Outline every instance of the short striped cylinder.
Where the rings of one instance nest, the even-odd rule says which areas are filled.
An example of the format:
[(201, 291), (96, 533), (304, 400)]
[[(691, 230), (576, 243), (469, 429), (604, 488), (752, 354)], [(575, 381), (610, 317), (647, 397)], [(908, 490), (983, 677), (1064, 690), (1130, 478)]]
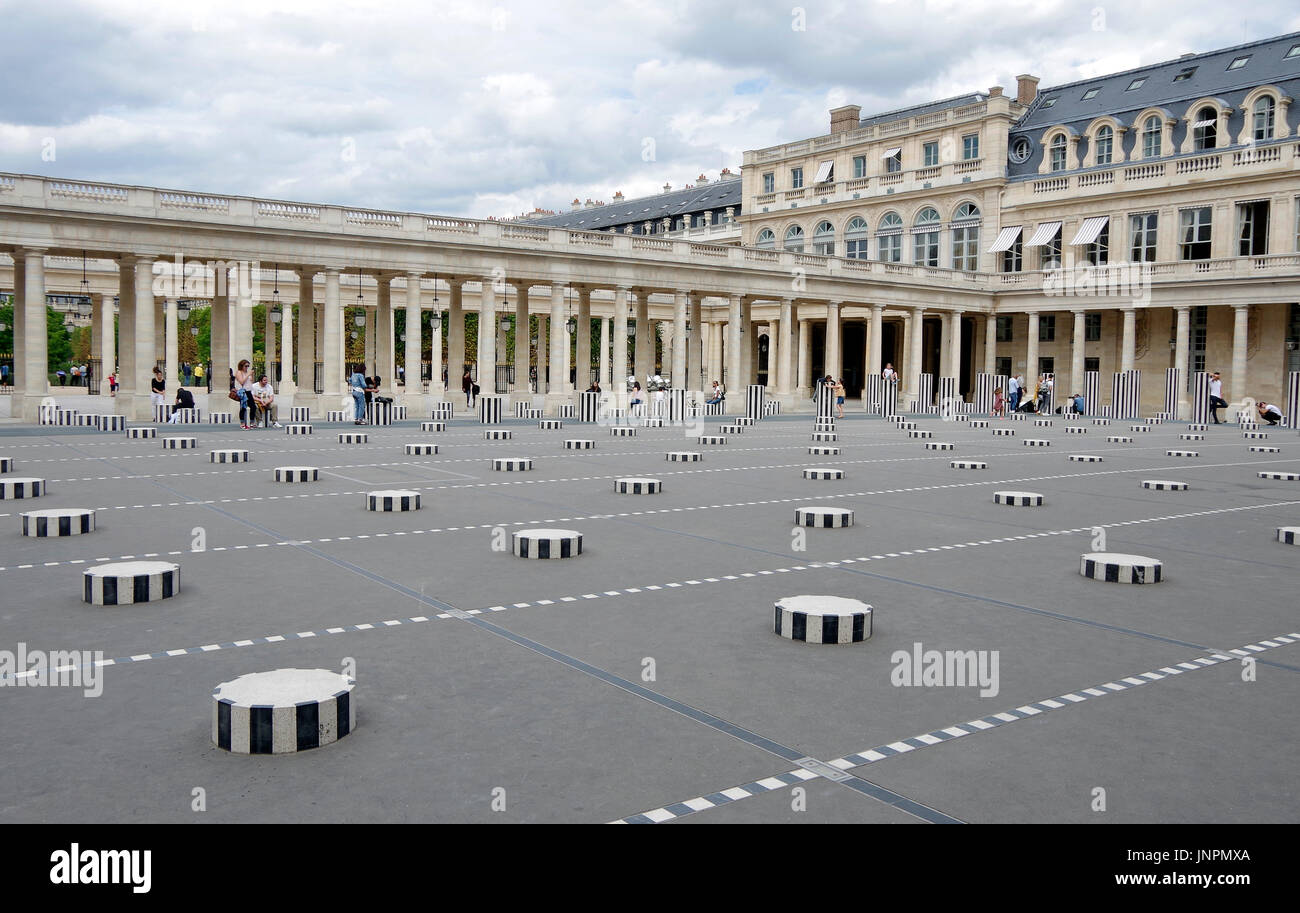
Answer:
[(808, 446), (808, 453), (811, 455), (840, 455), (840, 450), (839, 446), (816, 445)]
[(149, 439), (157, 437), (157, 429), (153, 427), (132, 427), (126, 429), (126, 435), (128, 439)]
[(770, 399), (764, 401), (764, 417), (770, 416), (779, 415), (781, 405), (779, 401)]
[(844, 478), (844, 471), (841, 469), (806, 468), (802, 470), (803, 478), (811, 480), (838, 480)]
[(32, 511), (21, 513), (21, 535), (31, 537), (64, 537), (92, 533), (96, 527), (96, 512), (91, 509), (71, 508)]
[(742, 433), (746, 430), (745, 427), (737, 424), (725, 424), (718, 427), (721, 434), (737, 434)]
[(909, 431), (914, 430), (918, 427), (915, 421), (900, 421), (895, 424), (898, 431)]
[(971, 421), (970, 413), (956, 413), (950, 416), (950, 420), (957, 422), (967, 422)]
[(976, 429), (983, 429), (989, 427), (989, 420), (985, 419), (971, 419), (969, 423), (971, 428)]
[(562, 419), (576, 419), (576, 408), (575, 404), (569, 403), (561, 403), (559, 409), (559, 413), (558, 417)]
[(1044, 496), (1040, 493), (1016, 491), (996, 491), (993, 499), (996, 504), (1011, 506), (1042, 506), (1044, 502)]
[(161, 438), (163, 449), (197, 449), (197, 439), (192, 437), (174, 436), (165, 436)]
[(1133, 443), (1134, 439), (1130, 436), (1120, 435), (1111, 435), (1106, 437), (1106, 441), (1112, 443)]
[(483, 431), (484, 440), (509, 440), (513, 438), (513, 431), (508, 429), (491, 429)]
[(279, 669), (268, 672), (247, 674), (217, 686), (213, 692), (212, 741), (219, 748), (238, 754), (261, 755), (286, 754), (313, 749), (336, 742), (356, 729), (355, 681), (349, 677), (323, 669)]
[(937, 451), (948, 451), (954, 449), (954, 445), (949, 442), (927, 442), (924, 446), (926, 450)]
[(1147, 417), (1144, 419), (1144, 423), (1150, 425), (1157, 425), (1162, 423), (1163, 419), (1157, 415), (1156, 417)]
[(1068, 434), (1086, 434), (1088, 429), (1085, 427), (1077, 425), (1067, 425), (1064, 431)]
[(81, 427), (97, 427), (100, 416), (99, 414), (77, 413), (75, 425)]
[(170, 419), (174, 406), (171, 404), (162, 403), (162, 404), (152, 404), (152, 414), (154, 423), (167, 423)]
[[(124, 431), (126, 428), (126, 416), (114, 414), (112, 415), (98, 415), (97, 418), (96, 428), (101, 431)], [(151, 427), (149, 430), (154, 431)]]
[(665, 419), (662, 417), (647, 417), (640, 420), (640, 427), (655, 428), (660, 428), (665, 426)]
[(274, 472), (274, 481), (279, 482), (290, 483), (313, 482), (319, 480), (319, 471), (318, 467), (298, 466), (287, 466), (285, 467), (275, 467)]
[(718, 436), (702, 435), (697, 438), (697, 443), (701, 445), (721, 445), (727, 443), (728, 438), (724, 436)]
[(635, 495), (646, 494), (657, 494), (662, 492), (662, 480), (647, 478), (622, 478), (614, 481), (614, 492), (621, 494), (631, 494)]
[(60, 426), (75, 426), (78, 424), (79, 414), (78, 410), (60, 408), (55, 411), (55, 416), (53, 424)]
[(220, 424), (233, 424), (233, 417), (231, 413), (227, 412), (211, 412), (209, 415), (209, 424), (217, 425)]
[(330, 423), (347, 421), (350, 420), (350, 413), (342, 410), (328, 410), (326, 413), (326, 421)]
[(908, 437), (911, 439), (927, 439), (932, 437), (933, 433), (928, 430), (912, 430), (908, 432)]
[(1141, 424), (1133, 424), (1129, 426), (1129, 431), (1136, 433), (1147, 433), (1152, 430), (1152, 426)]
[(368, 511), (387, 512), (406, 512), (421, 509), (421, 496), (419, 492), (408, 490), (379, 490), (366, 493), (366, 507)]
[(392, 404), (392, 417), (394, 422), (402, 421), (406, 421), (408, 417), (408, 408), (406, 405), (398, 404)]
[(559, 559), (576, 557), (582, 553), (583, 535), (576, 530), (550, 529), (527, 529), (517, 531), (512, 534), (512, 553), (518, 557), (533, 559)]
[(537, 408), (529, 408), (524, 410), (523, 414), (519, 417), (526, 419), (541, 419), (544, 415), (544, 410)]
[(611, 436), (621, 436), (626, 437), (635, 436), (637, 431), (636, 427), (624, 426), (611, 426), (610, 429)]
[(313, 426), (309, 424), (292, 423), (285, 426), (286, 435), (309, 435), (313, 433)]
[(599, 409), (601, 394), (596, 392), (582, 392), (580, 395), (580, 413), (579, 420), (586, 423), (596, 422), (599, 414)]
[(237, 463), (250, 461), (250, 451), (241, 449), (220, 449), (209, 452), (210, 463)]
[(873, 608), (865, 603), (844, 597), (801, 595), (781, 599), (775, 603), (774, 630), (780, 637), (812, 644), (843, 644), (863, 642), (871, 637)]
[(1092, 423), (1095, 426), (1107, 426), (1111, 424), (1111, 419), (1107, 418), (1093, 418)]
[(1205, 441), (1205, 435), (1198, 433), (1179, 433), (1179, 440), (1192, 441)]
[(1188, 431), (1197, 432), (1204, 432), (1208, 430), (1207, 424), (1201, 423), (1192, 423), (1187, 425)]
[(366, 421), (372, 426), (387, 426), (393, 423), (393, 409), (391, 403), (373, 401), (366, 404)]
[(514, 403), (514, 414), (516, 418), (527, 418), (533, 410), (531, 403), (526, 401), (522, 401)]
[(362, 432), (343, 432), (338, 434), (338, 442), (342, 444), (361, 444), (368, 443), (369, 439), (368, 433)]
[(982, 470), (987, 469), (987, 463), (983, 461), (969, 460), (955, 460), (950, 462), (950, 468), (959, 469)]
[(290, 421), (300, 423), (306, 423), (310, 422), (310, 407), (302, 406), (294, 406), (290, 408)]
[(854, 513), (851, 509), (831, 507), (801, 507), (795, 509), (795, 523), (799, 526), (821, 528), (842, 528), (852, 526), (854, 522)]
[(1035, 419), (1034, 424), (1037, 427), (1053, 427), (1054, 424), (1052, 419)]
[(1244, 431), (1242, 435), (1244, 439), (1261, 440), (1266, 440), (1269, 436), (1269, 432), (1251, 431)]
[(38, 424), (43, 425), (52, 425), (56, 423), (57, 419), (57, 408), (54, 404), (46, 405), (43, 404), (38, 406)]
[(0, 474), (8, 473), (12, 471), (15, 464), (13, 458), (9, 457), (0, 457)]
[(494, 471), (528, 471), (533, 469), (533, 459), (524, 457), (503, 457), (492, 459), (491, 466)]
[(1163, 480), (1141, 480), (1141, 487), (1148, 490), (1171, 491), (1184, 491), (1189, 489), (1189, 483), (1179, 481)]
[(697, 462), (702, 460), (702, 455), (698, 452), (680, 451), (666, 452), (666, 460), (677, 462)]
[(201, 420), (201, 411), (197, 408), (184, 408), (180, 409), (175, 409), (173, 414), (177, 424), (198, 424)]
[(1080, 573), (1083, 577), (1099, 581), (1130, 584), (1146, 584), (1159, 583), (1163, 579), (1162, 564), (1159, 560), (1143, 556), (1117, 553), (1095, 552), (1083, 554), (1080, 560)]
[(837, 441), (837, 434), (834, 432), (813, 432), (811, 436), (811, 440), (817, 442), (833, 442)]
[(1279, 543), (1291, 545), (1296, 545), (1300, 544), (1300, 527), (1280, 527), (1276, 529), (1276, 536)]
[(992, 431), (994, 436), (1015, 436), (1015, 429), (1009, 428), (999, 427), (997, 428), (993, 428)]
[(594, 449), (596, 444), (595, 440), (587, 439), (569, 439), (564, 441), (564, 448), (571, 450), (579, 450)]
[(480, 396), (478, 400), (479, 410), (479, 421), (483, 424), (495, 424), (500, 423), (502, 415), (502, 398), (495, 396)]
[(1103, 457), (1094, 455), (1076, 454), (1070, 454), (1068, 460), (1074, 462), (1094, 463), (1103, 461)]
[(1171, 457), (1199, 457), (1199, 452), (1189, 450), (1171, 449), (1166, 451), (1166, 456)]
[(1008, 419), (1014, 421), (1027, 421), (1027, 414), (1018, 412), (1007, 415)]
[(430, 417), (435, 420), (451, 420), (454, 416), (454, 408), (455, 404), (450, 402), (436, 403), (432, 408)]
[(404, 448), (406, 455), (434, 455), (438, 454), (438, 445), (425, 443), (405, 443)]
[(446, 429), (446, 421), (423, 421), (421, 424), (421, 431), (428, 432), (444, 432)]
[(145, 603), (173, 597), (180, 593), (179, 565), (164, 561), (132, 561), (128, 562), (98, 565), (83, 572), (83, 602), (95, 605), (120, 605)]
[(733, 419), (733, 423), (736, 424), (746, 426), (755, 426), (755, 418), (751, 416), (746, 415), (744, 416), (737, 416)]
[(1295, 472), (1273, 471), (1260, 471), (1257, 476), (1262, 479), (1290, 481), (1300, 481), (1300, 473)]
[(899, 424), (907, 420), (905, 416), (894, 414), (886, 417), (886, 420), (897, 426)]
[(1033, 447), (1047, 447), (1051, 445), (1051, 441), (1046, 439), (1022, 439), (1022, 446)]
[(1280, 447), (1268, 445), (1252, 445), (1248, 447), (1248, 452), (1259, 453), (1281, 453), (1281, 448)]
[(563, 420), (557, 419), (543, 419), (538, 422), (538, 428), (541, 430), (562, 430), (564, 426)]

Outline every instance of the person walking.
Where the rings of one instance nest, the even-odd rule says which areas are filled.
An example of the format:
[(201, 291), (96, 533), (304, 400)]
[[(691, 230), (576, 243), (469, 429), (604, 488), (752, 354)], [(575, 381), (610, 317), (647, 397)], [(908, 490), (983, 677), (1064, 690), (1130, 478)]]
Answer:
[(1228, 403), (1222, 398), (1222, 384), (1220, 373), (1216, 371), (1211, 374), (1209, 385), (1209, 396), (1210, 412), (1214, 424), (1222, 424), (1218, 414), (1219, 409), (1228, 407)]
[(202, 362), (195, 365), (193, 373), (195, 386), (203, 386), (204, 368)]
[(1005, 405), (1002, 387), (996, 387), (993, 392), (992, 415), (1001, 419), (1005, 419)]
[(1013, 375), (1009, 378), (1007, 387), (1008, 405), (1008, 413), (1014, 413), (1019, 410), (1021, 394), (1021, 385), (1018, 375)]
[(470, 368), (466, 368), (462, 378), (462, 389), (466, 398), (466, 408), (472, 408), (473, 402), (473, 380)]

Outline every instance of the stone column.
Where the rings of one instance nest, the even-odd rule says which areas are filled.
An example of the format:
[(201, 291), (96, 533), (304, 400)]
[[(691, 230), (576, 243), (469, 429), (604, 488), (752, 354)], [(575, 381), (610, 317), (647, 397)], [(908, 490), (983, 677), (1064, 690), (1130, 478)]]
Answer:
[(119, 305), (118, 328), (119, 345), (116, 363), (118, 382), (118, 401), (114, 409), (121, 414), (131, 415), (129, 394), (134, 391), (134, 380), (135, 272), (134, 258), (122, 257), (119, 261)]
[(482, 277), (478, 317), (478, 353), (477, 362), (478, 382), (481, 394), (490, 395), (495, 394), (496, 335), (495, 290), (492, 275)]
[(740, 329), (742, 341), (739, 366), (740, 370), (740, 388), (737, 392), (743, 392), (743, 388), (756, 380), (757, 348), (757, 328), (753, 321), (752, 311), (753, 303), (742, 298)]
[(687, 375), (683, 388), (694, 391), (702, 391), (708, 388), (707, 381), (703, 379), (703, 370), (705, 325), (702, 320), (702, 300), (700, 295), (691, 293), (688, 304), (688, 319), (690, 327), (687, 336)]
[(293, 373), (295, 352), (293, 330), (294, 326), (293, 307), (286, 302), (281, 308), (280, 339), (280, 351), (281, 379), (277, 388), (279, 395), (295, 394), (297, 389)]
[(788, 397), (792, 393), (793, 319), (794, 315), (793, 298), (783, 298), (780, 303), (779, 338), (779, 356), (776, 389), (778, 393)]
[(18, 372), (24, 370), (25, 309), (25, 258), (21, 248), (12, 251), (14, 285), (13, 312), (13, 354), (14, 358), (12, 382), (14, 386), (14, 392), (11, 404), (11, 416), (20, 417), (23, 409), (22, 386), (25, 382)]
[[(1249, 305), (1233, 305), (1234, 319), (1230, 397), (1223, 397), (1226, 401), (1240, 404), (1248, 395), (1247, 352)], [(1234, 417), (1229, 413), (1229, 419)]]
[(728, 299), (728, 315), (726, 355), (725, 354), (727, 379), (725, 386), (728, 392), (726, 403), (728, 412), (743, 412), (746, 406), (745, 395), (745, 386), (746, 382), (741, 373), (742, 345), (744, 339), (741, 326), (742, 299), (740, 295), (732, 293)]
[(591, 289), (582, 286), (579, 290), (579, 298), (577, 314), (577, 328), (575, 345), (576, 383), (576, 390), (585, 391), (591, 384)]
[(368, 307), (363, 310), (365, 316), (363, 357), (365, 362), (365, 375), (372, 376), (377, 372), (377, 355), (378, 351), (377, 340), (378, 335), (377, 324), (377, 308), (373, 309)]
[[(423, 397), (422, 364), (423, 341), (422, 336), (422, 299), (421, 276), (418, 272), (407, 272), (404, 308), (405, 339), (403, 345), (405, 394), (408, 399), (408, 405), (417, 405), (420, 401), (411, 402), (411, 397)], [(431, 357), (431, 387), (441, 387), (441, 331), (434, 333)], [(435, 400), (442, 400), (439, 395)]]
[(565, 287), (559, 284), (552, 284), (551, 289), (549, 362), (550, 366), (548, 395), (565, 396), (570, 392), (568, 354), (565, 335)]
[(645, 391), (647, 377), (653, 373), (655, 343), (648, 315), (649, 293), (642, 290), (634, 290), (636, 314), (635, 337), (634, 370), (635, 377)]
[(826, 373), (837, 380), (841, 378), (841, 361), (842, 355), (841, 346), (840, 309), (841, 301), (829, 301), (827, 305), (827, 315), (826, 338), (825, 342), (826, 352), (824, 360)]
[(298, 398), (302, 400), (302, 405), (309, 402), (302, 397), (315, 396), (316, 329), (315, 325), (316, 311), (314, 300), (314, 271), (307, 267), (300, 267), (298, 297), (299, 305), (297, 355), (298, 374), (297, 378)]
[(671, 363), (672, 383), (674, 389), (690, 389), (691, 385), (687, 372), (687, 350), (686, 327), (688, 307), (688, 292), (682, 288), (675, 291), (672, 330), (673, 343)]
[(1120, 370), (1124, 372), (1135, 368), (1136, 313), (1134, 308), (1126, 308), (1122, 310), (1123, 322), (1121, 360)]
[(884, 309), (883, 305), (872, 305), (871, 328), (871, 340), (869, 356), (869, 363), (867, 367), (867, 374), (879, 375), (883, 369), (882, 358), (883, 314)]
[[(245, 295), (243, 284), (237, 280), (237, 286), (232, 320), (235, 334), (232, 349), (232, 359), (236, 365), (241, 359), (248, 359), (251, 365), (253, 357), (252, 299)], [(139, 323), (137, 319), (137, 335), (139, 332)], [(142, 312), (144, 308), (137, 308)]]
[[(209, 399), (209, 412), (231, 412), (234, 405), (227, 397), (231, 367), (229, 294), (226, 275), (219, 269), (216, 275), (210, 317), (210, 371), (212, 383), (212, 393)], [(123, 352), (127, 349), (126, 323), (123, 319), (120, 328)]]
[(619, 286), (615, 292), (614, 310), (611, 327), (612, 345), (611, 382), (608, 390), (619, 395), (618, 402), (622, 403), (621, 394), (626, 390), (627, 364), (627, 321), (630, 291), (627, 287)]
[(962, 311), (953, 311), (949, 317), (950, 332), (949, 363), (950, 372), (947, 376), (957, 378), (957, 391), (960, 396), (962, 373), (962, 336), (961, 325)]
[(985, 333), (986, 337), (985, 344), (984, 372), (991, 375), (996, 372), (996, 355), (997, 335), (996, 331), (997, 319), (995, 315), (989, 314), (985, 321)]
[(378, 292), (375, 313), (375, 326), (376, 330), (375, 349), (376, 372), (381, 378), (380, 394), (391, 397), (394, 389), (394, 327), (391, 294), (391, 276), (384, 274), (377, 274)]
[(165, 299), (165, 359), (164, 376), (168, 400), (173, 399), (182, 380), (179, 368), (178, 299), (173, 297)]
[[(150, 257), (137, 257), (135, 264), (135, 299), (136, 305), (134, 346), (135, 350), (134, 373), (134, 389), (130, 399), (130, 410), (127, 414), (137, 421), (147, 421), (152, 419), (151, 401), (150, 397), (152, 372), (156, 362), (156, 329), (154, 324), (155, 310), (152, 292), (154, 260)], [(31, 287), (29, 282), (28, 293), (30, 303)]]
[(600, 322), (599, 378), (599, 383), (603, 391), (608, 391), (613, 389), (611, 374), (610, 346), (611, 342), (610, 335), (610, 318), (601, 317)]
[[(1073, 310), (1073, 333), (1071, 355), (1070, 389), (1066, 391), (1058, 381), (1056, 386), (1057, 400), (1063, 402), (1061, 396), (1077, 392), (1082, 393), (1084, 388), (1085, 343), (1086, 335), (1086, 312), (1082, 310)], [(1091, 406), (1096, 404), (1087, 404)]]
[(272, 369), (272, 362), (277, 361), (275, 324), (272, 319), (273, 307), (274, 302), (266, 302), (264, 306), (264, 369), (274, 389), (276, 381)]
[(114, 310), (112, 297), (104, 294), (94, 296), (94, 319), (99, 328), (98, 338), (92, 342), (92, 353), (97, 353), (100, 360), (99, 377), (92, 377), (92, 382), (97, 383), (101, 395), (108, 398), (112, 392), (107, 378), (115, 369), (116, 350), (114, 334)]
[(514, 284), (516, 295), (514, 322), (514, 335), (515, 339), (513, 365), (515, 378), (512, 393), (517, 397), (517, 401), (529, 402), (529, 371), (531, 364), (531, 340), (529, 314), (529, 286), (525, 284)]
[(23, 251), (21, 277), (15, 266), (15, 288), (21, 280), (23, 288), (22, 362), (14, 364), (16, 371), (21, 372), (17, 380), (14, 399), (19, 408), (12, 410), (12, 414), (21, 416), (24, 422), (36, 422), (39, 418), (39, 404), (48, 392), (48, 335), (46, 309), (45, 248), (28, 248)]
[(1036, 396), (1040, 344), (1039, 343), (1040, 324), (1039, 315), (1036, 311), (1028, 314), (1027, 347), (1025, 378), (1025, 383), (1028, 390), (1034, 391)]
[[(166, 362), (165, 305), (166, 299), (162, 296), (154, 296), (154, 329), (155, 337), (154, 354), (151, 365), (163, 362), (164, 379), (166, 379), (167, 369)], [(152, 380), (152, 365), (149, 376)], [(169, 391), (175, 389), (169, 386)]]
[(465, 354), (465, 322), (463, 308), (463, 279), (448, 279), (449, 298), (447, 322), (448, 372), (448, 385), (454, 391), (460, 391), (463, 375), (466, 367)]
[(1179, 387), (1177, 394), (1177, 417), (1181, 420), (1191, 420), (1191, 406), (1188, 391), (1188, 385), (1190, 378), (1190, 306), (1175, 307), (1176, 321), (1175, 354), (1174, 367), (1180, 370)]
[(549, 336), (549, 317), (543, 314), (538, 316), (537, 325), (536, 366), (539, 392), (544, 385), (549, 390), (549, 380), (548, 367), (549, 361), (548, 352), (550, 343)]
[(811, 320), (801, 319), (799, 323), (799, 336), (796, 383), (796, 395), (801, 399), (807, 399), (811, 397), (810, 373), (811, 369)]
[(913, 307), (911, 313), (911, 319), (906, 331), (909, 338), (910, 347), (907, 370), (908, 385), (907, 398), (909, 402), (916, 400), (919, 395), (919, 386), (920, 376), (923, 372), (924, 309), (920, 307)]
[(324, 405), (337, 410), (339, 399), (343, 395), (344, 369), (341, 348), (343, 331), (340, 295), (340, 272), (336, 269), (326, 269), (325, 274), (325, 294), (322, 313), (322, 337), (323, 389)]

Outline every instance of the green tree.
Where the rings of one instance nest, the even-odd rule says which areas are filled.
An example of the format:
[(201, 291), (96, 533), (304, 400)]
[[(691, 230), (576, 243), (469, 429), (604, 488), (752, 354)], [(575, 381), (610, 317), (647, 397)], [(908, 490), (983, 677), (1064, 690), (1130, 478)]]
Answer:
[(66, 370), (70, 367), (72, 356), (72, 348), (69, 332), (64, 323), (64, 315), (47, 305), (46, 309), (47, 325), (47, 369), (51, 377), (60, 369)]

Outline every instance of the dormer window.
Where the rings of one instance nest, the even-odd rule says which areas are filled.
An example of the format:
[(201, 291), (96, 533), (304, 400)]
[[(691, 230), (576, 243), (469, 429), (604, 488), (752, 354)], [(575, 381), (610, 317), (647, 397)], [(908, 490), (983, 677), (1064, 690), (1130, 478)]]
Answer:
[(1205, 107), (1200, 109), (1193, 124), (1193, 145), (1194, 151), (1203, 151), (1212, 149), (1216, 146), (1217, 132), (1217, 112), (1213, 108)]
[(1152, 115), (1146, 119), (1142, 135), (1143, 153), (1143, 158), (1156, 158), (1162, 154), (1162, 127), (1161, 120), (1158, 116)]
[(1095, 165), (1108, 165), (1112, 163), (1113, 157), (1113, 129), (1109, 126), (1103, 126), (1097, 131), (1095, 143)]
[(1096, 97), (1100, 91), (1100, 87), (1095, 87), (1087, 90), (1082, 96), (1081, 100), (1086, 101)]
[(1290, 59), (1300, 57), (1300, 43), (1294, 45), (1293, 44), (1284, 56), (1284, 59)]
[(1132, 80), (1126, 88), (1125, 91), (1133, 91), (1141, 87), (1146, 82), (1146, 77), (1139, 77)]
[(1055, 105), (1058, 98), (1054, 97), (1046, 100), (1043, 104), (1043, 109), (1049, 108)]
[(1054, 137), (1049, 146), (1050, 162), (1050, 170), (1054, 172), (1066, 170), (1066, 138), (1062, 133)]
[(1243, 68), (1250, 59), (1252, 55), (1245, 55), (1234, 58), (1228, 66), (1226, 71), (1233, 71)]

